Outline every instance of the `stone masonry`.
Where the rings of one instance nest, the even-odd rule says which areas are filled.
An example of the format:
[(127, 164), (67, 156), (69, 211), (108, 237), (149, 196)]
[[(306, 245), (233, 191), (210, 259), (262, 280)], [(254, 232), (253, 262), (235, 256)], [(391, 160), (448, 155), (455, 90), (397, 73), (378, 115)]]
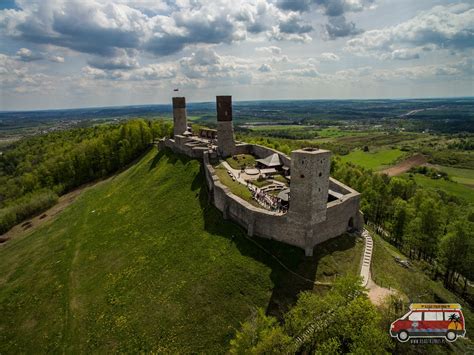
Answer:
[(219, 155), (225, 158), (234, 155), (236, 147), (235, 145), (233, 128), (232, 117), (232, 100), (231, 96), (216, 96), (217, 116), (217, 131), (218, 151)]
[(172, 97), (173, 109), (173, 118), (174, 128), (173, 130), (174, 136), (181, 135), (187, 130), (187, 122), (185, 97)]
[[(231, 96), (217, 96), (217, 117), (218, 121), (217, 140), (217, 148), (211, 143), (204, 143), (201, 138), (184, 136), (175, 132), (175, 139), (164, 139), (159, 142), (160, 149), (167, 147), (179, 153), (203, 160), (204, 170), (211, 200), (216, 208), (222, 212), (224, 218), (228, 218), (245, 228), (250, 236), (256, 235), (265, 238), (273, 239), (302, 248), (308, 256), (313, 255), (313, 250), (318, 244), (342, 234), (351, 229), (363, 231), (363, 218), (359, 209), (360, 193), (330, 177), (330, 152), (322, 149), (308, 148), (293, 151), (290, 158), (281, 152), (262, 146), (243, 143), (236, 145), (233, 134)], [(229, 188), (220, 182), (210, 161), (218, 156), (223, 158), (236, 154), (250, 154), (260, 159), (276, 153), (285, 166), (291, 165), (290, 203), (289, 212), (283, 215), (254, 206), (231, 192)], [(181, 126), (179, 130), (187, 126), (184, 98), (173, 98), (173, 110), (182, 109), (174, 116)], [(331, 190), (331, 200), (327, 199)]]

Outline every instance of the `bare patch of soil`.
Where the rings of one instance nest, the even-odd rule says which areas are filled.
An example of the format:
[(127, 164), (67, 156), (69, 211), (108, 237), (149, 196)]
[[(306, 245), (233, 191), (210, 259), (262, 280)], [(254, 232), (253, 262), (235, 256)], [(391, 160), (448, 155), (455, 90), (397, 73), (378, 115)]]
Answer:
[(376, 284), (372, 279), (370, 275), (369, 276), (369, 280), (367, 286), (369, 290), (368, 296), (371, 301), (374, 305), (379, 306), (384, 304), (385, 299), (391, 295), (396, 295), (397, 291), (394, 289), (390, 289), (382, 287)]
[(421, 154), (415, 154), (409, 158), (391, 167), (381, 171), (381, 172), (390, 176), (394, 176), (399, 175), (408, 171), (413, 167), (422, 165), (427, 163), (427, 161), (426, 157)]

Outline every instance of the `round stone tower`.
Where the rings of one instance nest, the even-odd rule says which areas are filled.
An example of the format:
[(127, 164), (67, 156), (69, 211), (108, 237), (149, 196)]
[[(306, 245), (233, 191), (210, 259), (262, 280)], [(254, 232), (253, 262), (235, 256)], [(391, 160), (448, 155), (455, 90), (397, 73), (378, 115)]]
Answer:
[(173, 119), (174, 127), (173, 132), (174, 136), (178, 135), (182, 135), (187, 129), (187, 122), (186, 105), (184, 97), (172, 97), (173, 109)]
[(306, 255), (312, 255), (313, 240), (316, 224), (326, 221), (330, 170), (330, 151), (313, 148), (306, 148), (291, 152), (291, 177), (290, 200), (289, 216), (294, 224), (299, 226), (306, 245)]
[(217, 138), (218, 152), (220, 156), (225, 157), (229, 156), (234, 155), (236, 147), (235, 146), (233, 127), (232, 118), (232, 96), (216, 96), (217, 112)]

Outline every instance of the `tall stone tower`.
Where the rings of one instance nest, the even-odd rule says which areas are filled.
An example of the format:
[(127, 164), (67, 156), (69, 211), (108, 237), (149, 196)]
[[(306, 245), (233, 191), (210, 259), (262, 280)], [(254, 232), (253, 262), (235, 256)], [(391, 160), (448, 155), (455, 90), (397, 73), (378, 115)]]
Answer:
[(173, 109), (173, 119), (174, 127), (173, 132), (174, 136), (178, 135), (182, 135), (187, 129), (187, 123), (186, 106), (185, 97), (172, 97)]
[(301, 237), (305, 239), (305, 249), (306, 255), (312, 255), (313, 239), (316, 224), (320, 223), (326, 220), (326, 216), (328, 196), (330, 169), (330, 151), (313, 148), (306, 148), (291, 152), (291, 174), (290, 203), (289, 216), (296, 225), (298, 225), (301, 232)]
[(220, 156), (225, 157), (229, 156), (234, 155), (236, 147), (235, 146), (233, 127), (232, 118), (232, 96), (216, 96), (217, 110), (217, 138), (218, 152)]

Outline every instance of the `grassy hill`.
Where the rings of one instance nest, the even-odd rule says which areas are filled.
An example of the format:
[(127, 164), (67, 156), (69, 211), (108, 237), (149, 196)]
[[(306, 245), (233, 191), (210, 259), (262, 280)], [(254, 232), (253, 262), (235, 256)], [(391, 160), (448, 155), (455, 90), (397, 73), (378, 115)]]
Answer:
[[(54, 220), (27, 235), (12, 240), (0, 247), (0, 353), (149, 351), (162, 352), (224, 352), (235, 332), (257, 307), (264, 307), (270, 314), (279, 315), (293, 303), (301, 290), (313, 289), (314, 285), (287, 271), (272, 257), (247, 238), (245, 232), (234, 224), (223, 220), (219, 211), (209, 205), (199, 162), (165, 152), (152, 150), (130, 169), (87, 191)], [(256, 239), (257, 242), (291, 269), (311, 280), (329, 280), (337, 274), (357, 272), (361, 248), (354, 238), (343, 236), (319, 246), (313, 258), (306, 258), (301, 250), (271, 241)], [(315, 292), (325, 292), (320, 287)]]

